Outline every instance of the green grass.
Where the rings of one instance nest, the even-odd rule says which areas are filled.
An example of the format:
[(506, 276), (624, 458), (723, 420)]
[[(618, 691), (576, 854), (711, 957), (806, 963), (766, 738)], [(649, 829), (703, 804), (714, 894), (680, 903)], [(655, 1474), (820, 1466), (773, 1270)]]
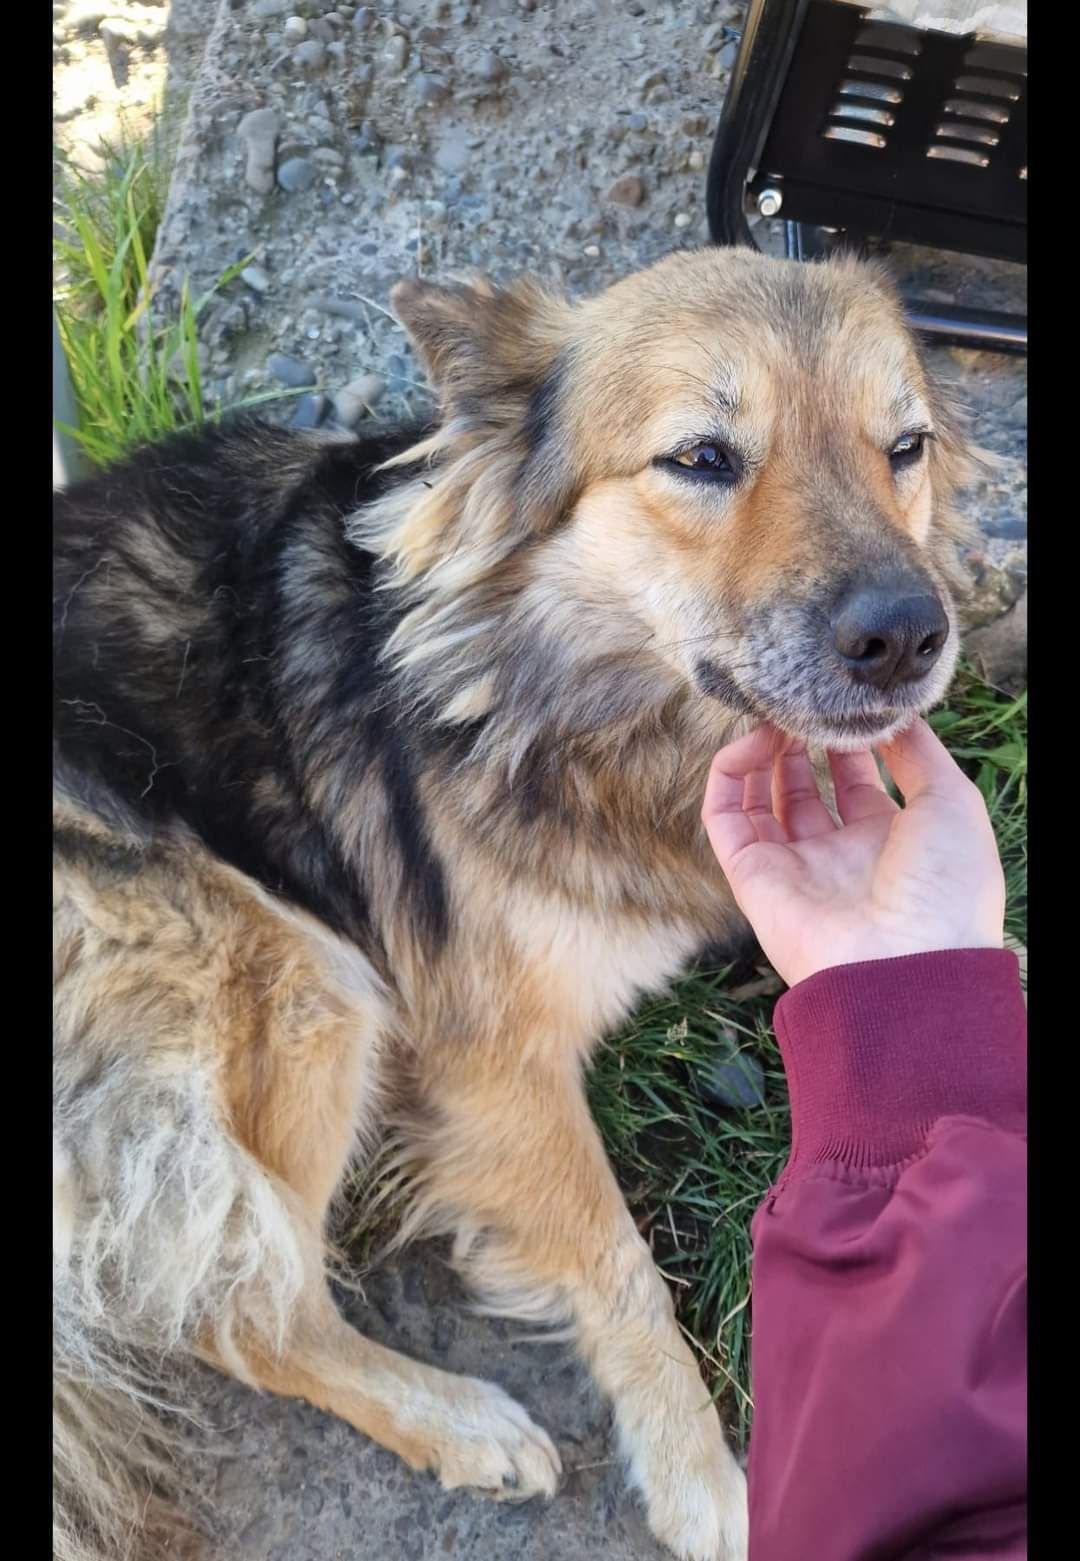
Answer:
[[(208, 301), (239, 274), (246, 260), (228, 269), (203, 296), (194, 299), (184, 283), (176, 318), (163, 321), (153, 318), (149, 265), (167, 191), (170, 139), (161, 126), (147, 138), (101, 144), (99, 169), (90, 174), (58, 153), (54, 186), (54, 304), (77, 407), (77, 427), (63, 430), (76, 439), (93, 466), (105, 467), (141, 444), (196, 425), (226, 410), (208, 402), (198, 355), (198, 321)], [(268, 392), (233, 403), (233, 408), (251, 407), (293, 392)]]
[[(664, 1272), (673, 1280), (679, 1321), (700, 1352), (703, 1370), (735, 1435), (745, 1441), (752, 1417), (749, 1365), (750, 1325), (750, 1218), (785, 1161), (790, 1140), (786, 1087), (769, 1021), (777, 992), (744, 993), (748, 973), (698, 970), (682, 981), (670, 997), (646, 1004), (618, 1035), (600, 1049), (589, 1085), (590, 1103), (634, 1213)], [(962, 671), (954, 685), (948, 706), (930, 718), (943, 740), (983, 791), (994, 823), (1008, 886), (1007, 934), (1021, 944), (1026, 943), (1026, 693), (1012, 699)], [(764, 1087), (760, 1105), (729, 1110), (710, 1100), (706, 1081), (719, 1054), (754, 1057), (762, 1069)]]

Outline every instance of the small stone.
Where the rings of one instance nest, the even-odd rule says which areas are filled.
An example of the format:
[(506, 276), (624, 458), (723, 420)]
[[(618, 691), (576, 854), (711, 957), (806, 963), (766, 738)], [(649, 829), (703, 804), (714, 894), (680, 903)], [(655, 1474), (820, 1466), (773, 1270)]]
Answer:
[(344, 64), (346, 56), (346, 50), (343, 42), (336, 40), (326, 44), (326, 54), (336, 61), (339, 65)]
[(375, 13), (373, 8), (369, 6), (362, 6), (357, 9), (353, 17), (353, 28), (356, 33), (361, 34), (367, 33), (371, 28), (375, 19)]
[(606, 198), (609, 202), (628, 207), (639, 207), (645, 198), (645, 188), (641, 179), (635, 175), (628, 174), (616, 179), (606, 192)]
[(690, 226), (692, 219), (688, 214), (680, 212), (675, 215), (674, 220), (674, 226), (678, 229), (684, 229)]
[(696, 149), (689, 153), (687, 160), (688, 166), (691, 171), (699, 172), (703, 170), (705, 165), (704, 153)]
[(122, 47), (129, 48), (135, 43), (135, 30), (131, 25), (122, 19), (110, 16), (99, 24), (98, 31), (107, 48), (113, 49)]
[(296, 157), (284, 162), (277, 172), (277, 181), (280, 188), (290, 193), (301, 193), (310, 189), (317, 176), (315, 165), (306, 158)]
[(443, 102), (448, 95), (448, 87), (444, 79), (438, 76), (421, 73), (416, 75), (413, 81), (413, 88), (419, 102), (428, 106), (434, 106)]
[(308, 364), (283, 354), (273, 354), (267, 359), (266, 367), (271, 376), (279, 382), (289, 388), (304, 388), (315, 385), (317, 381), (315, 373)]
[(708, 1071), (703, 1081), (706, 1096), (725, 1107), (747, 1109), (763, 1105), (765, 1098), (764, 1072), (758, 1059), (749, 1052), (739, 1048), (733, 1037), (725, 1037), (725, 1043), (721, 1054)]
[(440, 172), (450, 175), (459, 175), (465, 171), (470, 161), (470, 153), (464, 133), (457, 130), (441, 142), (434, 154), (434, 163)]
[(68, 11), (66, 19), (68, 33), (87, 34), (95, 32), (115, 7), (105, 4), (94, 4), (87, 1)]
[(386, 386), (381, 376), (374, 374), (366, 374), (352, 381), (334, 395), (333, 401), (336, 418), (343, 428), (353, 428), (365, 414), (373, 414), (374, 408), (385, 392)]
[(1007, 613), (986, 626), (968, 633), (964, 642), (964, 650), (987, 682), (1010, 691), (1026, 680), (1028, 627), (1027, 618), (1027, 593), (1026, 589)]
[(333, 27), (325, 17), (313, 19), (309, 24), (308, 29), (311, 37), (324, 43), (328, 43), (332, 41), (335, 35)]
[(290, 0), (255, 0), (254, 9), (255, 16), (269, 20), (283, 15), (289, 10)]
[(321, 167), (334, 172), (344, 167), (344, 157), (332, 147), (318, 147), (310, 154), (311, 160)]
[(287, 42), (292, 43), (299, 42), (308, 36), (308, 25), (306, 20), (299, 16), (291, 16), (286, 21), (284, 27), (284, 37)]
[(738, 41), (730, 40), (716, 51), (715, 58), (717, 67), (723, 72), (730, 72), (734, 64), (738, 51)]
[(680, 128), (683, 134), (689, 137), (697, 137), (705, 134), (708, 127), (707, 121), (703, 115), (688, 115), (683, 118)]
[(667, 79), (665, 71), (661, 69), (652, 69), (642, 74), (638, 79), (636, 85), (638, 91), (647, 98), (654, 89), (667, 83)]
[(317, 429), (325, 418), (328, 410), (328, 400), (324, 395), (317, 393), (302, 396), (298, 399), (295, 412), (290, 425), (298, 429)]
[(240, 274), (240, 278), (249, 288), (260, 294), (267, 292), (271, 284), (269, 275), (262, 267), (255, 265), (249, 265)]
[(639, 132), (644, 131), (648, 126), (648, 118), (645, 114), (638, 112), (634, 112), (629, 115), (628, 122), (629, 127), (632, 131)]
[(246, 149), (245, 179), (249, 187), (262, 194), (270, 193), (274, 186), (275, 146), (280, 123), (276, 111), (265, 108), (248, 113), (241, 121), (237, 132)]
[(320, 69), (325, 65), (326, 55), (326, 48), (323, 43), (315, 39), (310, 39), (297, 45), (293, 52), (292, 59), (306, 70), (313, 71)]
[(597, 258), (600, 254), (600, 248), (595, 244), (589, 244), (585, 246), (583, 251), (584, 255), (590, 258)]
[(403, 70), (408, 57), (408, 40), (400, 34), (395, 34), (388, 41), (382, 53), (382, 58), (385, 65), (390, 72), (397, 74)]
[(493, 83), (503, 80), (509, 73), (506, 64), (498, 55), (491, 51), (484, 51), (481, 55), (477, 64), (477, 73), (481, 80)]

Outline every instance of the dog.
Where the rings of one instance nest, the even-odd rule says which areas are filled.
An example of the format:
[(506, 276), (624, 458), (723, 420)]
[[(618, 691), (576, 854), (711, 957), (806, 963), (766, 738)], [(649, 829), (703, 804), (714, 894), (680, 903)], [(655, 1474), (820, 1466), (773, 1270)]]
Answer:
[(678, 254), (575, 303), (535, 283), (404, 281), (391, 297), (439, 399), (432, 425), (355, 437), (227, 421), (165, 442), (58, 496), (55, 506), (55, 1049), (54, 1200), (56, 1555), (63, 1561), (152, 1553), (167, 1546), (177, 1458), (167, 1406), (182, 1409), (183, 1364), (199, 1359), (260, 1389), (310, 1400), (442, 1482), (511, 1501), (555, 1493), (561, 1465), (551, 1437), (493, 1383), (451, 1375), (372, 1343), (344, 1323), (327, 1291), (327, 1214), (347, 1172), (392, 1128), (411, 1197), (402, 1233), (452, 1232), (457, 1263), (484, 1303), (518, 1319), (567, 1326), (613, 1409), (616, 1443), (656, 1536), (684, 1561), (735, 1561), (747, 1554), (746, 1484), (592, 1125), (581, 1083), (595, 1043), (704, 947), (745, 932), (699, 825), (704, 779), (717, 746), (764, 718), (811, 744), (840, 750), (880, 742), (942, 697), (956, 662), (964, 529), (951, 500), (966, 468), (962, 423), (926, 371), (887, 279), (852, 259), (811, 266), (712, 248)]

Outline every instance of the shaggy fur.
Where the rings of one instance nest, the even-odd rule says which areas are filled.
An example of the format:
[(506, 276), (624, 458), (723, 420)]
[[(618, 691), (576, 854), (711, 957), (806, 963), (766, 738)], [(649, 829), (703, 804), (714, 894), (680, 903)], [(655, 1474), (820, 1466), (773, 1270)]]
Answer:
[[(739, 726), (765, 715), (810, 740), (843, 747), (887, 733), (942, 696), (955, 661), (958, 524), (949, 505), (962, 457), (952, 414), (927, 379), (888, 287), (872, 270), (844, 263), (812, 268), (714, 250), (678, 256), (574, 306), (534, 285), (403, 283), (393, 299), (441, 397), (438, 424), (353, 441), (240, 423), (168, 442), (56, 500), (56, 989), (54, 1199), (57, 1539), (60, 1561), (145, 1555), (172, 1542), (164, 1515), (180, 1462), (170, 1440), (182, 1361), (199, 1358), (262, 1389), (309, 1398), (443, 1481), (511, 1500), (555, 1492), (560, 1461), (549, 1436), (497, 1387), (422, 1366), (366, 1340), (343, 1323), (324, 1284), (326, 1209), (368, 1134), (397, 1122), (414, 1199), (406, 1229), (454, 1231), (461, 1266), (489, 1306), (571, 1329), (614, 1411), (617, 1440), (656, 1534), (683, 1558), (732, 1561), (746, 1554), (745, 1488), (649, 1255), (621, 1199), (584, 1102), (581, 1074), (596, 1041), (703, 946), (742, 931), (697, 819), (709, 758)], [(855, 683), (828, 638), (831, 607), (857, 581), (937, 593), (955, 631), (932, 673), (892, 695)], [(719, 484), (687, 471), (687, 452), (705, 443), (729, 451), (734, 480)], [(900, 468), (887, 452), (910, 430), (927, 432), (925, 454)]]

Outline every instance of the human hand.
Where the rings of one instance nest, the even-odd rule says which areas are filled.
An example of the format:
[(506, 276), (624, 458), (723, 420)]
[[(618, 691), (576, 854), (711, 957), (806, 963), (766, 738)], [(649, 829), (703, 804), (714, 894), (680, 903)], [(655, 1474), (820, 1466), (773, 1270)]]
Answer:
[(830, 966), (948, 949), (1003, 946), (1005, 883), (984, 799), (921, 719), (880, 750), (886, 766), (906, 802), (902, 809), (887, 794), (870, 751), (828, 755), (841, 825), (835, 823), (820, 797), (805, 746), (766, 725), (718, 752), (712, 766), (701, 816), (717, 858), (770, 963), (790, 986)]

